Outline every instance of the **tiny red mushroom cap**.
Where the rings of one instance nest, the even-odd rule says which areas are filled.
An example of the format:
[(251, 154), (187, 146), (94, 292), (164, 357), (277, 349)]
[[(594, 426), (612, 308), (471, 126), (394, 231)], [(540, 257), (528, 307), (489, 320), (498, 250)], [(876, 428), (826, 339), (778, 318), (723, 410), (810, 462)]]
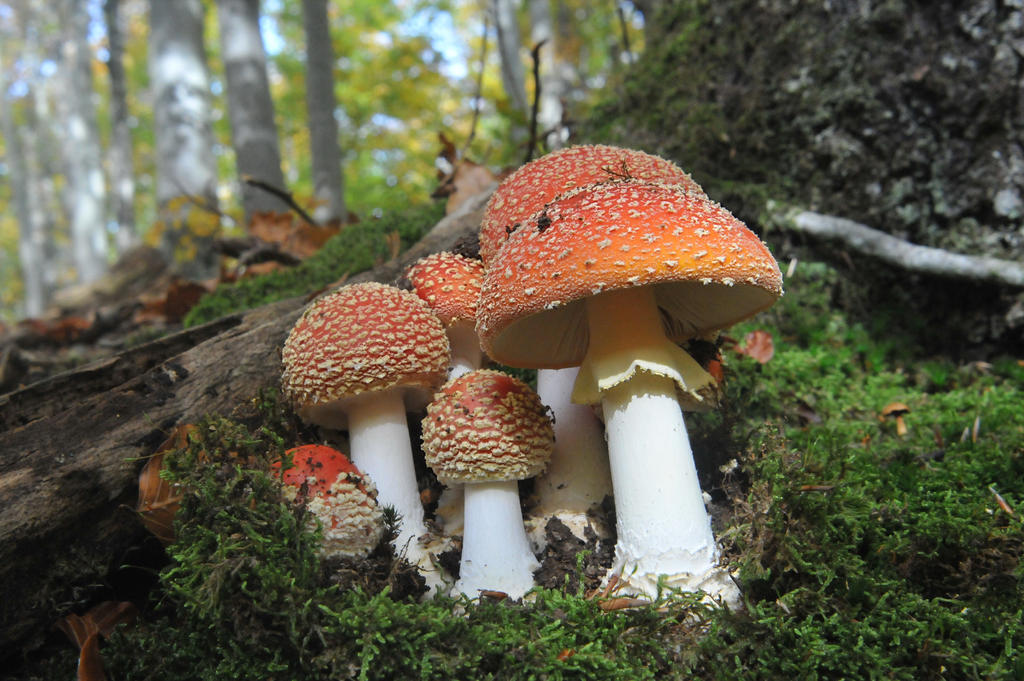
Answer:
[[(301, 499), (313, 515), (322, 523), (324, 532), (322, 553), (328, 557), (356, 557), (365, 556), (374, 549), (381, 540), (384, 528), (382, 513), (377, 504), (375, 487), (344, 454), (324, 445), (304, 445), (287, 451), (292, 458), (292, 466), (280, 474), (288, 495), (293, 499)], [(272, 465), (273, 471), (281, 471), (281, 462)]]
[(363, 393), (398, 388), (405, 389), (407, 397), (420, 396), (421, 403), (429, 399), (430, 392), (446, 378), (450, 350), (444, 327), (428, 306), (413, 293), (378, 283), (370, 282), (346, 286), (317, 300), (296, 323), (285, 343), (282, 353), (283, 366), (282, 389), (305, 420), (335, 427), (345, 401)]
[(532, 389), (521, 381), (501, 372), (483, 369), (470, 372), (446, 384), (435, 396), (423, 421), (423, 447), (427, 462), (444, 484), (518, 480), (535, 476), (544, 470), (553, 448), (554, 439), (553, 428), (546, 408)]
[(561, 194), (581, 186), (599, 183), (612, 183), (630, 179), (662, 182), (676, 184), (688, 191), (703, 193), (699, 185), (686, 173), (672, 162), (641, 151), (605, 145), (581, 145), (551, 152), (519, 168), (501, 183), (488, 202), (480, 232), (480, 254), (485, 263), (489, 262), (508, 238), (530, 216), (542, 210), (544, 206)]
[(422, 258), (409, 268), (407, 276), (416, 294), (428, 304), (446, 327), (459, 322), (475, 323), (478, 301), (484, 273), (483, 262), (450, 252), (439, 252)]

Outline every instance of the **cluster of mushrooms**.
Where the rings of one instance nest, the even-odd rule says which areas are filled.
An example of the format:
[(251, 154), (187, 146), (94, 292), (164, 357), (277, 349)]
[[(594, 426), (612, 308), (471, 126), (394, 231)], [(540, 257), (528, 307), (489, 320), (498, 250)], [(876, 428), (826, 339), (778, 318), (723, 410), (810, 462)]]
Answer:
[[(474, 598), (486, 589), (519, 598), (533, 586), (539, 526), (556, 515), (581, 535), (592, 518), (586, 511), (610, 493), (614, 498), (617, 542), (613, 574), (622, 592), (654, 597), (663, 587), (704, 592), (714, 599), (734, 603), (739, 593), (718, 557), (682, 414), (717, 406), (719, 383), (679, 345), (685, 341), (712, 338), (721, 329), (769, 308), (782, 293), (782, 275), (766, 246), (745, 225), (713, 201), (676, 164), (642, 152), (607, 146), (579, 146), (553, 152), (521, 167), (501, 183), (487, 205), (480, 233), (480, 261), (445, 252), (422, 259), (406, 273), (414, 291), (376, 283), (347, 285), (314, 301), (297, 322), (283, 347), (283, 391), (304, 421), (347, 432), (352, 464), (341, 465), (336, 451), (325, 464), (305, 448), (296, 451), (293, 480), (316, 508), (331, 550), (352, 556), (368, 553), (380, 539), (379, 506), (393, 506), (402, 518), (396, 545), (438, 591), (447, 583), (433, 555), (449, 535), (463, 536), (458, 591)], [(419, 492), (406, 413), (423, 413), (421, 446), (426, 462), (447, 489), (428, 532)], [(508, 366), (538, 369), (537, 391), (509, 375), (481, 367), (485, 358)], [(517, 481), (536, 476), (534, 502), (524, 522)]]

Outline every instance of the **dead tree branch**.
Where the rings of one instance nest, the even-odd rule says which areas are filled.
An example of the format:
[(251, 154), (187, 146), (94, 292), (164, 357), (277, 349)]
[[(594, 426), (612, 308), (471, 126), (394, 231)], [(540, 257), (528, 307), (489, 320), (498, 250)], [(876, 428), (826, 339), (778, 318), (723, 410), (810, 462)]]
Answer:
[(768, 211), (773, 225), (792, 231), (828, 241), (837, 241), (860, 254), (875, 258), (903, 270), (947, 278), (963, 279), (1015, 288), (1024, 288), (1024, 264), (987, 256), (964, 255), (932, 247), (917, 245), (848, 219), (799, 209), (779, 209), (770, 206)]

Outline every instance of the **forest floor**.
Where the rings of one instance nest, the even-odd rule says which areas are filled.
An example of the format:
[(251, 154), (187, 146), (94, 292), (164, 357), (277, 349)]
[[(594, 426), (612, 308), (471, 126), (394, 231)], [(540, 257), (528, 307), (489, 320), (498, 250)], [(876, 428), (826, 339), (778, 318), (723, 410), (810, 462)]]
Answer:
[[(284, 502), (268, 467), (285, 449), (319, 437), (279, 402), (272, 385), (259, 395), (239, 396), (240, 411), (229, 419), (211, 414), (186, 445), (166, 454), (167, 476), (184, 490), (174, 543), (163, 550), (153, 541), (140, 568), (156, 576), (132, 623), (121, 626), (98, 647), (109, 678), (418, 679), (1024, 679), (1024, 356), (997, 356), (970, 362), (917, 353), (918, 344), (886, 312), (858, 316), (839, 306), (842, 274), (825, 263), (802, 262), (786, 276), (786, 294), (774, 308), (731, 330), (722, 347), (726, 396), (720, 411), (686, 416), (705, 489), (711, 493), (716, 537), (743, 593), (742, 608), (707, 607), (691, 594), (667, 593), (653, 603), (626, 601), (597, 588), (611, 545), (554, 541), (536, 590), (521, 602), (440, 598), (419, 602), (421, 584), (386, 545), (361, 562), (322, 564), (303, 512)], [(193, 308), (193, 322), (276, 296), (306, 294), (339, 279), (346, 258), (363, 257), (355, 272), (416, 239), (437, 215), (405, 217), (382, 229), (341, 235), (322, 249), (328, 267), (312, 258), (297, 269), (231, 286)], [(79, 652), (70, 644), (31, 656), (15, 678), (72, 679)], [(884, 412), (895, 402), (906, 406), (902, 427)]]

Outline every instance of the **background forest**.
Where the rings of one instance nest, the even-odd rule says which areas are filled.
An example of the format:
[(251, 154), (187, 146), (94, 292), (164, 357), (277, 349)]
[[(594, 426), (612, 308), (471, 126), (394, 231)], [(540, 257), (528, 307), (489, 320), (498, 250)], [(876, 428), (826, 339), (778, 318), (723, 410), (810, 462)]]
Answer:
[[(3, 115), (0, 208), (0, 595), (0, 679), (87, 679), (393, 679), (1018, 680), (1024, 677), (1024, 27), (1023, 0), (637, 0), (631, 3), (560, 0), (338, 1), (316, 0), (124, 0), (39, 2), (0, 2)], [(363, 563), (325, 563), (300, 508), (284, 503), (271, 466), (287, 448), (333, 436), (303, 423), (279, 397), (282, 344), (312, 294), (343, 282), (399, 282), (405, 267), (428, 252), (473, 246), (491, 179), (530, 154), (533, 105), (539, 125), (534, 155), (562, 144), (600, 142), (641, 149), (675, 161), (768, 244), (784, 275), (785, 294), (774, 307), (728, 331), (717, 342), (725, 392), (720, 410), (685, 416), (720, 550), (743, 597), (738, 608), (709, 607), (688, 593), (666, 593), (656, 600), (621, 598), (600, 584), (614, 548), (610, 539), (581, 542), (552, 533), (529, 599), (420, 599), (407, 565), (384, 545)], [(165, 545), (143, 526), (140, 470), (161, 452), (170, 463), (149, 485), (181, 491), (175, 542)], [(219, 275), (220, 279), (150, 302), (130, 286), (117, 298), (98, 285), (173, 261), (180, 274), (202, 279)], [(265, 229), (310, 237), (310, 250), (263, 273), (227, 247)], [(455, 167), (481, 172), (465, 185), (442, 181)], [(425, 500), (441, 486), (425, 472), (418, 481)], [(535, 79), (531, 50), (545, 39)], [(65, 287), (95, 281), (84, 298)], [(306, 232), (296, 206), (319, 225)], [(44, 325), (17, 320), (44, 314)]]
[[(529, 49), (544, 40), (542, 123), (550, 129), (561, 121), (563, 103), (571, 112), (579, 109), (642, 48), (641, 15), (628, 3), (470, 1), (326, 2), (322, 0), (255, 0), (148, 2), (141, 0), (65, 0), (44, 6), (30, 1), (0, 3), (0, 85), (4, 126), (0, 146), (0, 321), (41, 315), (56, 289), (94, 280), (128, 249), (143, 241), (177, 257), (181, 271), (196, 278), (216, 275), (211, 236), (243, 234), (246, 214), (289, 209), (279, 198), (241, 181), (244, 175), (289, 193), (319, 221), (374, 218), (396, 205), (427, 202), (438, 181), (435, 165), (443, 134), (466, 156), (496, 169), (523, 161), (533, 90)], [(199, 249), (185, 242), (202, 239)]]

